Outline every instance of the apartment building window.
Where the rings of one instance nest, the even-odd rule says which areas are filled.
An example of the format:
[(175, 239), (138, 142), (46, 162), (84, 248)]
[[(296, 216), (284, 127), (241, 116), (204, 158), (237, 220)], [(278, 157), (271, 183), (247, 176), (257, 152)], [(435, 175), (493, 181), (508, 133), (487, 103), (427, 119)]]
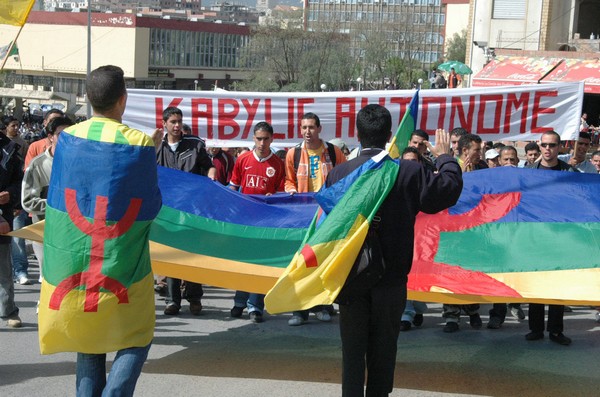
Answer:
[(492, 19), (524, 19), (526, 14), (526, 0), (494, 0), (493, 6), (493, 10)]

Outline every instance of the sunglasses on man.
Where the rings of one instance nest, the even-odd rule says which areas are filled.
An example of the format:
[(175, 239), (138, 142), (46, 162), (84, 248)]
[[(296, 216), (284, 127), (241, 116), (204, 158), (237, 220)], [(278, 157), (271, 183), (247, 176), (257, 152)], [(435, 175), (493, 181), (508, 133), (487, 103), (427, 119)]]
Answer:
[(558, 145), (558, 143), (541, 143), (540, 146), (544, 148), (556, 148)]

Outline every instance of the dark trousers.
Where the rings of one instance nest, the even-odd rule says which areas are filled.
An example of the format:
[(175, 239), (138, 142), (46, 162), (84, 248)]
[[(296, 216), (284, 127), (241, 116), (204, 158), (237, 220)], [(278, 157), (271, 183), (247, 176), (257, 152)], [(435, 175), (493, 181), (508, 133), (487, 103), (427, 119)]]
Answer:
[[(167, 277), (168, 294), (165, 300), (166, 304), (174, 303), (181, 307), (182, 294), (181, 290), (181, 286), (182, 280), (174, 278)], [(203, 295), (203, 291), (202, 284), (193, 283), (191, 282), (185, 281), (185, 291), (182, 297), (190, 302), (200, 302)]]
[[(548, 305), (548, 314), (547, 331), (554, 334), (563, 333), (563, 325), (564, 305)], [(529, 304), (529, 308), (528, 312), (529, 316), (529, 329), (533, 332), (544, 332), (544, 325), (545, 305), (541, 304)]]
[(406, 302), (406, 285), (376, 286), (361, 296), (355, 297), (350, 304), (339, 304), (340, 318), (340, 331), (342, 343), (343, 362), (342, 375), (342, 397), (364, 397), (365, 368), (368, 374), (366, 397), (376, 397), (387, 396), (393, 389), (394, 372), (396, 360), (397, 342), (400, 325), (400, 321)]
[(508, 307), (515, 308), (520, 308), (520, 304), (517, 303), (515, 304), (498, 303), (494, 303), (492, 309), (489, 310), (489, 314), (490, 318), (493, 317), (497, 317), (501, 320), (502, 324), (505, 320), (507, 312)]
[(490, 318), (495, 317), (499, 318), (503, 324), (507, 313), (507, 304), (505, 303), (494, 303), (492, 309), (489, 310), (489, 314)]

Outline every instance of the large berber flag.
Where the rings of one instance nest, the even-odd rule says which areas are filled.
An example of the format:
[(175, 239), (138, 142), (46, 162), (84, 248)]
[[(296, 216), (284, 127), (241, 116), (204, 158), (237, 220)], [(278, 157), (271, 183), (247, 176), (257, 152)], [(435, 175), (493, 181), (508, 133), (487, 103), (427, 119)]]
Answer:
[(43, 278), (39, 310), (39, 335), (41, 352), (45, 354), (66, 351), (98, 354), (136, 346), (145, 346), (152, 341), (155, 317), (153, 283), (148, 242), (150, 226), (161, 207), (161, 197), (158, 187), (154, 143), (148, 136), (110, 119), (95, 117), (61, 132), (54, 160), (48, 196), (45, 228)]

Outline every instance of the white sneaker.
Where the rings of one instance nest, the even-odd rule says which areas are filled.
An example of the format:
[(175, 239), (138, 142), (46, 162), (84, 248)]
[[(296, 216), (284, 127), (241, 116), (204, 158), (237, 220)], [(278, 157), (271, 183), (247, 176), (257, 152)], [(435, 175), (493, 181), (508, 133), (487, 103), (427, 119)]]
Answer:
[(319, 312), (318, 313), (317, 311), (316, 316), (319, 321), (325, 322), (329, 322), (331, 321), (331, 317), (328, 311), (324, 310)]
[(25, 276), (23, 275), (19, 277), (18, 281), (20, 285), (31, 285), (31, 284), (30, 280)]
[(293, 317), (288, 320), (288, 325), (291, 326), (298, 326), (303, 324), (306, 323), (306, 319), (305, 321), (301, 316), (291, 316)]
[(22, 322), (19, 316), (15, 314), (7, 318), (7, 326), (11, 328), (18, 328), (22, 327)]
[(600, 323), (600, 311), (597, 311), (595, 315), (596, 321)]

